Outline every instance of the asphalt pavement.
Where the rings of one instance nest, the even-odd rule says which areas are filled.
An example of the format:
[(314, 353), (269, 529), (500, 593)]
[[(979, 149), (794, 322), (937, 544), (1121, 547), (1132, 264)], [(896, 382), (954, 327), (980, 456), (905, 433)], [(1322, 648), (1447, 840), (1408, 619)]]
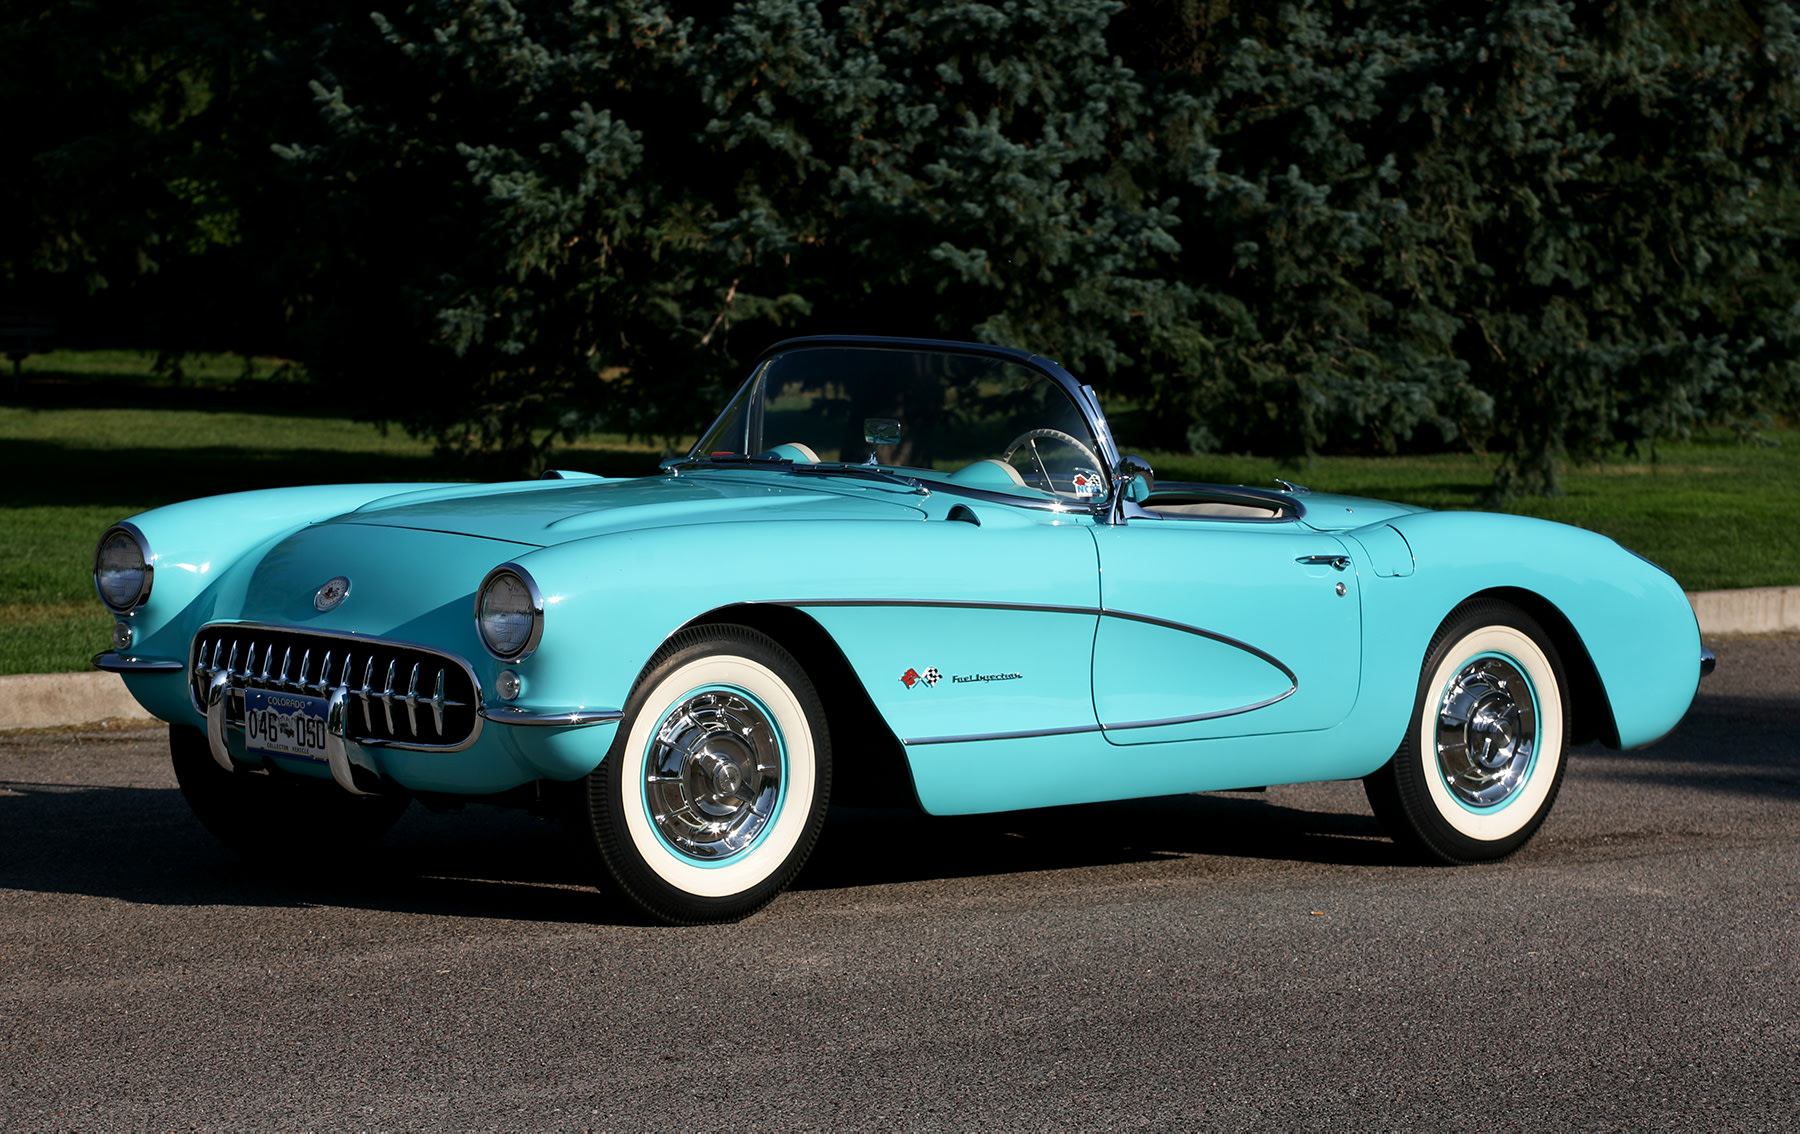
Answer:
[(1800, 636), (1709, 640), (1721, 663), (1683, 727), (1648, 751), (1578, 750), (1554, 815), (1525, 852), (1492, 867), (1453, 869), (1408, 865), (1380, 833), (1356, 784), (1326, 784), (953, 820), (839, 811), (797, 888), (740, 926), (671, 930), (645, 925), (588, 884), (587, 865), (547, 822), (483, 807), (438, 817), (414, 807), (373, 857), (347, 863), (300, 844), (247, 864), (224, 853), (185, 811), (156, 728), (0, 735), (0, 1130), (801, 1130), (806, 1129), (1793, 1130), (1800, 1121)]

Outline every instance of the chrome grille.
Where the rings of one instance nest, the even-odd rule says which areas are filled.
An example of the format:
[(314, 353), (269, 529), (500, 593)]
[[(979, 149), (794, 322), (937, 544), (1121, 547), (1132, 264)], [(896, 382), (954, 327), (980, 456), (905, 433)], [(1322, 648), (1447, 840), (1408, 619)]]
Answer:
[(229, 685), (226, 715), (231, 724), (243, 723), (245, 690), (266, 690), (325, 697), (341, 687), (345, 693), (345, 730), (359, 743), (422, 749), (456, 749), (467, 746), (478, 729), (479, 691), (474, 675), (460, 658), (413, 644), (252, 624), (224, 624), (205, 627), (194, 639), (190, 660), (190, 691), (203, 712), (207, 689), (217, 675), (226, 673)]

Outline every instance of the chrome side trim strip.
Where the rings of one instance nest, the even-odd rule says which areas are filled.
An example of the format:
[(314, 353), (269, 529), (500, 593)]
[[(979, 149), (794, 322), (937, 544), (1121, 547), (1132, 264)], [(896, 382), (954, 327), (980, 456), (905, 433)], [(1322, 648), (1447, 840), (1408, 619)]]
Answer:
[(1297, 691), (1297, 684), (1281, 694), (1247, 706), (1194, 715), (1146, 721), (1101, 725), (1103, 731), (1116, 731), (1184, 724), (1235, 716), (1267, 707), (1286, 699)]
[(98, 670), (119, 673), (152, 673), (184, 671), (187, 667), (185, 662), (160, 659), (150, 659), (118, 654), (112, 651), (106, 651), (92, 656), (91, 665)]
[(1103, 615), (1157, 626), (1206, 638), (1247, 652), (1280, 670), (1294, 688), (1280, 696), (1285, 697), (1297, 689), (1297, 677), (1294, 672), (1277, 658), (1258, 648), (1235, 638), (1193, 626), (1153, 616), (1114, 610), (1104, 610)]
[(1094, 607), (1015, 603), (970, 600), (848, 599), (820, 600), (768, 600), (767, 605), (794, 607), (891, 607), (914, 608), (986, 609), (1084, 615), (1116, 618), (1143, 623), (1202, 637), (1243, 650), (1277, 668), (1297, 689), (1297, 677), (1291, 669), (1272, 655), (1246, 642), (1198, 627), (1153, 616), (1119, 610)]
[(992, 609), (1111, 617), (1153, 625), (1205, 638), (1245, 651), (1279, 670), (1291, 682), (1288, 690), (1253, 704), (1201, 714), (1154, 720), (1040, 730), (901, 739), (906, 746), (972, 741), (1013, 739), (1100, 731), (1120, 731), (1192, 723), (1244, 714), (1269, 707), (1293, 695), (1298, 689), (1298, 676), (1277, 658), (1256, 647), (1232, 637), (1185, 624), (1148, 615), (1090, 607), (956, 600), (881, 600), (837, 599), (833, 600), (774, 600), (767, 604), (792, 607), (935, 607), (955, 609)]
[(915, 746), (976, 741), (1019, 739), (1098, 732), (1102, 730), (1099, 724), (1048, 729), (995, 733), (974, 734), (902, 739), (902, 745)]
[(620, 721), (624, 715), (621, 710), (577, 710), (535, 711), (504, 706), (484, 706), (479, 711), (481, 717), (497, 723), (524, 726), (554, 726), (579, 727)]
[(767, 600), (767, 605), (794, 607), (883, 607), (973, 609), (989, 609), (1084, 615), (1092, 616), (1110, 613), (1097, 607), (1018, 603), (972, 600), (853, 599), (795, 599), (791, 600)]

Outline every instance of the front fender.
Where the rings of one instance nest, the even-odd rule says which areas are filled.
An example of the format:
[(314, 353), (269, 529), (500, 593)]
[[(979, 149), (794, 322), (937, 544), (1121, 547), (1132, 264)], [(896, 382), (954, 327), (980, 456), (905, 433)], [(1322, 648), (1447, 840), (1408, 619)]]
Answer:
[[(258, 559), (281, 540), (301, 528), (397, 493), (416, 490), (420, 485), (354, 484), (247, 491), (191, 500), (147, 511), (129, 518), (148, 542), (154, 581), (148, 601), (127, 616), (135, 637), (131, 653), (138, 658), (186, 663), (192, 635), (211, 615), (215, 605), (202, 598), (224, 575), (241, 562)], [(125, 672), (126, 686), (146, 710), (164, 720), (186, 719), (189, 713), (184, 674)]]

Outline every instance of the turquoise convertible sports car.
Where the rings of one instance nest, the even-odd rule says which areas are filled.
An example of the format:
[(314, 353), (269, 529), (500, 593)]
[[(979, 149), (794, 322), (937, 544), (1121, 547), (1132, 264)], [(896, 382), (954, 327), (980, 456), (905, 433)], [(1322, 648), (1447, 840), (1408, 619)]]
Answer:
[(236, 493), (154, 509), (107, 530), (95, 555), (96, 588), (118, 623), (98, 668), (119, 672), (143, 707), (168, 722), (175, 774), (198, 819), (237, 851), (350, 859), (415, 800), (437, 809), (476, 799), (573, 813), (617, 887), (652, 916), (676, 924), (738, 919), (765, 905), (793, 879), (817, 840), (829, 802), (908, 803), (942, 816), (1356, 777), (1393, 838), (1425, 858), (1464, 864), (1507, 856), (1538, 830), (1557, 795), (1570, 743), (1649, 744), (1678, 724), (1711, 662), (1679, 585), (1655, 565), (1595, 533), (1517, 516), (1435, 511), (1305, 491), (1156, 481), (1147, 463), (1120, 453), (1094, 392), (1045, 357), (977, 344), (849, 337), (796, 339), (770, 348), (693, 451), (646, 479), (608, 479), (570, 471), (504, 484), (342, 485)]

